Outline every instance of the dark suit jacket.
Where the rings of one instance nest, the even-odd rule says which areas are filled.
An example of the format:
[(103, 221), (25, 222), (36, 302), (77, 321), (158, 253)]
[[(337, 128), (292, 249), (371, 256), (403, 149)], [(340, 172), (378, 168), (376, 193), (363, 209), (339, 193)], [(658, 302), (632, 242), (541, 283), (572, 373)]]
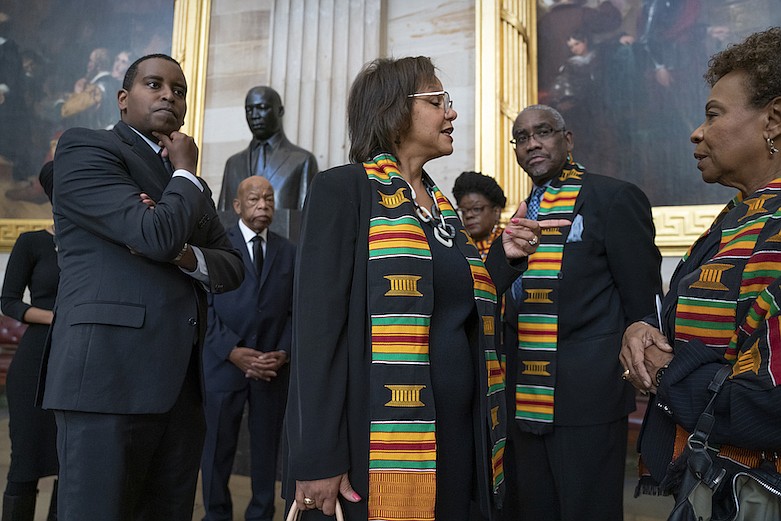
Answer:
[[(228, 230), (228, 238), (235, 249), (241, 252), (245, 268), (245, 280), (238, 289), (222, 294), (209, 296), (208, 323), (203, 356), (205, 384), (207, 391), (234, 391), (242, 389), (252, 382), (262, 386), (275, 386), (286, 385), (287, 378), (280, 378), (281, 374), (270, 382), (249, 380), (227, 357), (235, 346), (251, 347), (263, 352), (283, 350), (290, 354), (292, 331), (292, 319), (293, 274), (295, 258), (295, 246), (287, 240), (272, 232), (268, 231), (263, 270), (259, 279), (237, 223)], [(288, 364), (282, 367), (286, 374)]]
[[(275, 193), (275, 205), (277, 209), (302, 209), (311, 179), (318, 171), (317, 161), (313, 154), (291, 143), (281, 131), (280, 142), (273, 148), (266, 159), (267, 163), (264, 176), (270, 181)], [(255, 166), (252, 162), (251, 144), (246, 149), (230, 157), (226, 162), (219, 199), (217, 206), (220, 211), (225, 212), (232, 211), (233, 203), (239, 184), (246, 178), (255, 174)]]
[[(179, 395), (195, 343), (202, 341), (205, 332), (206, 300), (203, 285), (171, 263), (186, 242), (201, 248), (209, 271), (210, 292), (219, 293), (238, 287), (243, 277), (242, 259), (231, 246), (219, 221), (207, 186), (203, 192), (184, 177), (171, 177), (154, 151), (129, 127), (120, 121), (111, 132), (72, 128), (61, 136), (54, 160), (54, 213), (61, 273), (50, 347), (39, 390), (45, 408), (118, 414), (161, 413), (170, 410)], [(140, 201), (139, 192), (146, 192), (157, 204), (152, 210)]]
[[(582, 241), (565, 244), (559, 284), (559, 304), (556, 388), (554, 418), (554, 425), (592, 425), (614, 421), (634, 410), (634, 389), (620, 377), (623, 370), (618, 359), (623, 331), (627, 325), (654, 311), (654, 295), (661, 292), (660, 266), (661, 256), (654, 243), (654, 229), (649, 201), (640, 189), (630, 183), (589, 173), (584, 176), (583, 185), (574, 209), (574, 215), (581, 215), (584, 223)], [(513, 296), (508, 293), (506, 300), (504, 341), (507, 358), (507, 393), (509, 410), (512, 418), (517, 365), (517, 307)]]

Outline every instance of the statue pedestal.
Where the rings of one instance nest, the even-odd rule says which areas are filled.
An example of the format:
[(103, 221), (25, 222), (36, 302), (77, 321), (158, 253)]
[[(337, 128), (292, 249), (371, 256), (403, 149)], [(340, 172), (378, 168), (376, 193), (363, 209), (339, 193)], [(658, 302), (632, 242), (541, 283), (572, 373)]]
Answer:
[(273, 221), (269, 227), (270, 230), (286, 238), (296, 245), (300, 236), (301, 218), (302, 210), (294, 209), (275, 209)]

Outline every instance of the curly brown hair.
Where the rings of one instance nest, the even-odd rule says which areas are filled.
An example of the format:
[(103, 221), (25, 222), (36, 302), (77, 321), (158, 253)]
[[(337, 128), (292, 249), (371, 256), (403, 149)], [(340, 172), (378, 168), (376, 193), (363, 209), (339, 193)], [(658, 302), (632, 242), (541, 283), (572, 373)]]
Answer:
[(731, 72), (738, 70), (743, 71), (747, 76), (750, 104), (755, 107), (762, 107), (775, 98), (781, 95), (781, 27), (774, 27), (764, 31), (755, 33), (747, 37), (743, 42), (731, 45), (727, 48), (711, 57), (705, 79), (711, 87), (724, 76)]

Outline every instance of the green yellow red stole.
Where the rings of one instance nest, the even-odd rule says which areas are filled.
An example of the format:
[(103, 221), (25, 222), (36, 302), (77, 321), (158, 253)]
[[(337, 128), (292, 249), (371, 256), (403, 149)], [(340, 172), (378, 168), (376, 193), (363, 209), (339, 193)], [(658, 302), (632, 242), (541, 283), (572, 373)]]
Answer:
[[(570, 227), (543, 229), (537, 251), (529, 257), (527, 269), (523, 275), (523, 294), (518, 313), (518, 365), (515, 395), (515, 417), (521, 430), (536, 434), (543, 434), (551, 431), (554, 418), (554, 402), (556, 378), (556, 357), (558, 341), (558, 314), (559, 280), (565, 244)], [(576, 202), (582, 186), (582, 180), (586, 173), (584, 167), (572, 162), (571, 157), (560, 175), (552, 180), (542, 198), (537, 219), (562, 219), (573, 220)]]
[[(755, 390), (769, 390), (775, 388), (781, 380), (781, 263), (781, 177), (744, 199), (736, 197), (717, 218), (710, 230), (720, 229), (720, 240), (717, 253), (680, 279), (675, 317), (675, 351), (686, 349), (688, 343), (697, 340), (723, 353), (725, 362), (733, 365), (731, 378), (742, 386)], [(750, 467), (757, 467), (765, 459), (763, 452), (721, 445), (719, 455)], [(688, 435), (679, 425), (677, 429), (674, 459), (682, 452)], [(700, 243), (700, 238), (684, 258), (685, 263)], [(781, 471), (781, 463), (777, 461), (777, 470)]]
[[(409, 185), (400, 174), (394, 156), (382, 154), (363, 164), (373, 193), (368, 242), (368, 306), (371, 323), (372, 362), (370, 372), (370, 440), (368, 520), (435, 520), (436, 478), (436, 416), (429, 370), (429, 327), (434, 303), (432, 256), (425, 233), (416, 215)], [(496, 290), (476, 248), (464, 230), (453, 207), (440, 191), (434, 186), (434, 196), (443, 218), (457, 230), (454, 242), (468, 261), (474, 284), (474, 299), (480, 318), (480, 340), (486, 358), (480, 381), (487, 385), (481, 393), (486, 403), (486, 430), (490, 431), (494, 495), (500, 500), (503, 480), (504, 422), (503, 412), (504, 382), (493, 342)]]
[[(778, 327), (779, 286), (781, 282), (781, 179), (777, 179), (744, 200), (735, 199), (721, 219), (721, 237), (717, 253), (698, 268), (682, 279), (679, 285), (675, 321), (675, 348), (682, 347), (693, 339), (701, 340), (708, 347), (724, 350), (725, 359), (734, 365), (732, 377), (754, 382), (753, 386), (770, 389), (781, 377), (781, 357), (778, 352), (774, 353), (776, 360), (771, 360), (769, 341), (777, 350), (781, 345)], [(774, 338), (757, 338), (759, 331)]]

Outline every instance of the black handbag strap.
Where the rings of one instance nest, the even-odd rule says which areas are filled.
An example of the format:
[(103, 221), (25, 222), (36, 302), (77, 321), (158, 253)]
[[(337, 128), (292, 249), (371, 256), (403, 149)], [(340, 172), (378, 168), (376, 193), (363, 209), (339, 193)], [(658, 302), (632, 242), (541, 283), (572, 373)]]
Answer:
[(712, 490), (716, 489), (722, 481), (726, 473), (726, 469), (713, 464), (713, 457), (718, 451), (707, 443), (715, 422), (713, 411), (716, 399), (725, 381), (732, 371), (732, 366), (726, 364), (717, 371), (707, 389), (713, 394), (698, 420), (694, 430), (688, 439), (687, 445), (690, 452), (687, 461), (688, 467), (700, 481)]
[(712, 393), (710, 400), (701, 414), (689, 439), (690, 445), (693, 439), (697, 443), (706, 444), (714, 425), (715, 421), (713, 413), (716, 399), (725, 381), (732, 372), (732, 366), (728, 365), (723, 365), (716, 373), (708, 386), (708, 390)]

